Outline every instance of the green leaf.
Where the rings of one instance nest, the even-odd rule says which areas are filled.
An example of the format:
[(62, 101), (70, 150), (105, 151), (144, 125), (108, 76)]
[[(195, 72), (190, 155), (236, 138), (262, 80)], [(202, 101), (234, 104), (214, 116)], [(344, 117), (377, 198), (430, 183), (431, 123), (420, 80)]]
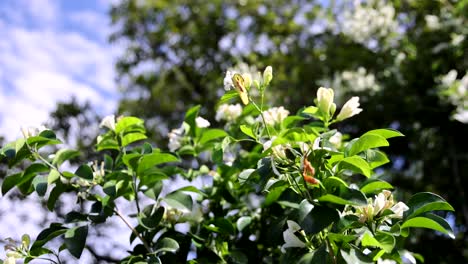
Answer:
[(53, 211), (55, 204), (61, 194), (65, 192), (65, 186), (59, 181), (57, 181), (55, 186), (50, 193), (47, 202), (47, 208), (50, 210), (48, 211)]
[(59, 236), (63, 234), (67, 231), (66, 227), (65, 227), (58, 223), (51, 223), (49, 227), (41, 231), (36, 238), (32, 246), (31, 247), (31, 251), (34, 251), (33, 250), (41, 247), (54, 238)]
[(159, 224), (164, 214), (165, 209), (161, 205), (159, 208), (156, 204), (152, 204), (145, 207), (142, 212), (138, 215), (138, 220), (139, 224), (149, 230), (155, 229)]
[(339, 196), (331, 194), (325, 194), (317, 199), (321, 202), (328, 202), (341, 205), (364, 205), (368, 203), (364, 194), (358, 190), (353, 189), (349, 188), (344, 188), (346, 189), (342, 189), (339, 193)]
[(190, 136), (191, 134), (194, 138), (196, 136), (196, 132), (195, 131), (197, 126), (196, 125), (196, 121), (195, 121), (198, 115), (199, 111), (201, 107), (200, 105), (195, 105), (197, 106), (192, 107), (186, 112), (184, 120), (190, 127)]
[(117, 134), (118, 134), (126, 130), (135, 126), (142, 127), (144, 123), (145, 122), (141, 119), (135, 117), (127, 116), (129, 117), (124, 117), (120, 118), (116, 125), (115, 132)]
[(42, 175), (35, 177), (32, 182), (34, 188), (40, 197), (44, 196), (47, 190), (47, 176), (43, 175)]
[(64, 243), (66, 246), (68, 250), (74, 257), (79, 259), (85, 246), (88, 232), (88, 226), (81, 226), (77, 227), (74, 227), (67, 230), (65, 234)]
[(428, 192), (421, 192), (423, 193), (418, 193), (412, 196), (409, 200), (407, 204), (410, 209), (404, 213), (405, 219), (409, 219), (420, 215), (426, 212), (433, 211), (443, 210), (444, 211), (454, 211), (454, 208), (441, 197), (435, 194)]
[(389, 162), (390, 161), (385, 153), (378, 150), (370, 149), (368, 149), (365, 153), (365, 157), (370, 166), (371, 169), (373, 169), (385, 164)]
[(49, 171), (49, 167), (44, 164), (40, 163), (33, 163), (25, 170), (20, 180), (16, 184), (16, 185), (20, 191), (24, 194), (30, 193), (32, 191), (31, 186), (32, 182), (34, 178), (39, 173), (43, 173)]
[(226, 103), (238, 97), (238, 93), (234, 90), (229, 90), (231, 91), (227, 91), (219, 100), (217, 104), (218, 106), (222, 104)]
[(389, 144), (387, 140), (383, 137), (377, 134), (364, 134), (358, 140), (348, 143), (352, 145), (351, 146), (348, 151), (345, 151), (345, 156), (349, 157), (357, 154), (361, 152), (369, 149), (374, 148), (385, 146), (389, 146)]
[(282, 180), (278, 180), (269, 187), (267, 191), (268, 191), (268, 193), (266, 197), (264, 202), (264, 206), (268, 206), (272, 204), (274, 202), (278, 200), (278, 199), (281, 195), (289, 186), (290, 185), (286, 182)]
[(314, 106), (310, 106), (305, 108), (301, 111), (301, 114), (305, 114), (309, 116), (313, 116), (317, 113), (318, 109), (318, 108)]
[(2, 194), (5, 195), (9, 191), (18, 183), (21, 178), (23, 174), (22, 173), (19, 173), (15, 174), (5, 177), (2, 183)]
[(370, 194), (374, 194), (378, 193), (383, 190), (389, 189), (393, 189), (393, 186), (387, 182), (381, 180), (375, 179), (368, 179), (363, 185), (360, 189), (361, 191), (362, 192), (367, 195)]
[(156, 247), (156, 249), (154, 253), (167, 252), (175, 253), (179, 249), (179, 245), (177, 241), (173, 239), (168, 237), (165, 237), (163, 238), (157, 242)]
[(155, 153), (147, 154), (142, 157), (138, 165), (138, 169), (137, 172), (140, 176), (145, 170), (150, 169), (157, 165), (164, 163), (172, 162), (176, 162), (180, 160), (177, 157), (173, 155), (168, 153), (163, 153), (157, 152)]
[(357, 251), (353, 248), (351, 248), (349, 253), (345, 251), (342, 248), (340, 251), (341, 255), (347, 264), (369, 264), (374, 263), (369, 257), (365, 255), (358, 251)]
[(49, 173), (47, 181), (49, 185), (50, 184), (51, 184), (57, 181), (60, 177), (60, 172), (54, 169), (51, 169), (50, 173)]
[(299, 225), (305, 230), (307, 234), (315, 234), (321, 231), (333, 223), (339, 221), (339, 214), (337, 210), (324, 206), (320, 206), (316, 205), (304, 219)]
[(256, 139), (256, 137), (252, 129), (249, 127), (245, 125), (241, 125), (240, 128), (241, 131), (246, 135), (254, 139)]
[(229, 135), (223, 130), (219, 129), (209, 129), (205, 131), (202, 133), (199, 143), (202, 144), (206, 144), (206, 143), (219, 138), (226, 137)]
[(144, 194), (150, 198), (154, 199), (152, 200), (157, 200), (162, 189), (163, 185), (161, 181), (157, 181), (159, 182), (155, 182), (152, 186), (148, 186), (148, 188), (145, 192), (144, 190)]
[(377, 230), (376, 233), (375, 237), (379, 242), (380, 244), (382, 249), (384, 249), (387, 253), (391, 253), (395, 247), (396, 241), (395, 237), (389, 233), (382, 231)]
[(192, 211), (193, 201), (191, 196), (180, 191), (175, 191), (165, 196), (164, 200), (168, 205), (172, 207), (182, 211), (188, 212)]
[(385, 138), (386, 139), (396, 137), (400, 137), (405, 135), (396, 130), (392, 129), (374, 129), (376, 130), (371, 130), (365, 133), (364, 135), (369, 134), (378, 135)]
[(242, 216), (237, 220), (236, 225), (238, 230), (241, 231), (247, 226), (251, 223), (252, 219), (252, 217), (248, 216)]
[(128, 145), (137, 141), (142, 140), (147, 138), (145, 134), (137, 132), (133, 133), (131, 133), (125, 134), (122, 138), (122, 147), (124, 147)]
[(366, 177), (370, 177), (371, 175), (371, 170), (368, 163), (362, 158), (359, 156), (350, 156), (352, 157), (347, 157), (341, 160), (338, 164), (338, 170), (348, 170), (365, 175)]
[(444, 219), (437, 216), (430, 214), (426, 214), (428, 215), (415, 217), (407, 220), (401, 225), (401, 229), (410, 228), (410, 227), (417, 228), (426, 228), (435, 230), (443, 233), (448, 235), (452, 238), (454, 238), (454, 236), (453, 232), (450, 227), (450, 226)]
[[(306, 264), (325, 263), (331, 263), (331, 261), (329, 258), (329, 253), (327, 252), (326, 245), (325, 243), (321, 243), (323, 244), (318, 248), (312, 252), (310, 252), (301, 257), (301, 258), (298, 262), (298, 264)], [(290, 262), (286, 261), (286, 263), (292, 263), (294, 262)]]
[(94, 178), (92, 169), (88, 165), (84, 164), (80, 166), (79, 166), (77, 170), (75, 171), (75, 175), (76, 175), (81, 178), (88, 180), (93, 180), (93, 178)]
[(241, 184), (242, 184), (246, 182), (249, 178), (256, 170), (254, 169), (245, 169), (247, 170), (243, 170), (240, 174), (239, 172), (238, 179)]
[(70, 149), (61, 149), (56, 153), (54, 158), (52, 162), (52, 164), (58, 167), (59, 166), (64, 162), (71, 159), (76, 157), (80, 155), (80, 152), (76, 150)]

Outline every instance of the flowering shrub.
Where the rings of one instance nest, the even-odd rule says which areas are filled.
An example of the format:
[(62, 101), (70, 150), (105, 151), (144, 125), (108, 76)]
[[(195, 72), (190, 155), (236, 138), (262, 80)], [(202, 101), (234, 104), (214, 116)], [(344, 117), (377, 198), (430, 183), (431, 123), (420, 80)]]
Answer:
[[(332, 125), (361, 113), (359, 97), (352, 97), (342, 107), (335, 105), (333, 88), (319, 88), (314, 103), (293, 114), (281, 106), (268, 108), (264, 104), (264, 95), (273, 77), (272, 67), (267, 67), (265, 71), (252, 81), (251, 75), (240, 72), (227, 72), (224, 82), (227, 92), (220, 99), (216, 121), (224, 122), (224, 129), (212, 128), (210, 122), (199, 115), (200, 105), (189, 109), (181, 126), (169, 132), (169, 151), (156, 148), (146, 141), (144, 121), (135, 117), (106, 117), (101, 124), (106, 131), (97, 138), (96, 148), (103, 160), (82, 164), (71, 170), (62, 164), (81, 153), (71, 149), (61, 149), (52, 155), (46, 155), (47, 146), (61, 144), (52, 130), (27, 130), (22, 138), (3, 147), (0, 152), (0, 158), (8, 162), (13, 171), (2, 183), (2, 193), (6, 194), (15, 187), (24, 195), (35, 193), (47, 200), (47, 208), (52, 211), (63, 193), (75, 194), (77, 202), (89, 204), (80, 211), (70, 211), (63, 221), (53, 223), (31, 241), (28, 235), (24, 235), (20, 244), (11, 239), (6, 247), (7, 257), (4, 263), (15, 263), (16, 259), (24, 259), (25, 264), (38, 257), (58, 264), (61, 251), (65, 250), (78, 259), (85, 248), (89, 228), (104, 223), (111, 217), (120, 218), (131, 231), (130, 242), (136, 245), (122, 263), (181, 263), (248, 263), (255, 261), (265, 263), (395, 263), (423, 261), (422, 257), (401, 247), (413, 228), (428, 228), (453, 236), (451, 228), (444, 218), (433, 212), (454, 210), (441, 196), (430, 193), (417, 193), (404, 203), (398, 200), (391, 184), (379, 178), (374, 170), (390, 161), (380, 148), (388, 146), (391, 138), (403, 136), (400, 132), (390, 129), (371, 130), (357, 138), (348, 139)], [(177, 176), (192, 181), (193, 185), (175, 187), (172, 181)], [(127, 212), (118, 210), (121, 203), (134, 204), (134, 210)], [(59, 249), (50, 248), (51, 240), (62, 243)], [(200, 179), (209, 179), (210, 183), (201, 186), (195, 183)], [(139, 222), (134, 227), (128, 220), (131, 216)], [(241, 99), (244, 106), (227, 103)], [(179, 224), (189, 225), (188, 230), (180, 230)], [(164, 192), (170, 184), (172, 191)]]

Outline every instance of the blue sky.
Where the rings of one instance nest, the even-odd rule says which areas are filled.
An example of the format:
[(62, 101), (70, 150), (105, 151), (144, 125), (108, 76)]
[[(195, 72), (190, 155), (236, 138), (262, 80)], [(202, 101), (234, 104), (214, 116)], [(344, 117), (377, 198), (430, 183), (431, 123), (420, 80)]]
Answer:
[(57, 0), (1, 0), (0, 5), (0, 35), (2, 39), (0, 46), (0, 135), (6, 135), (8, 140), (12, 140), (20, 136), (20, 126), (37, 126), (46, 121), (49, 113), (54, 107), (57, 101), (68, 101), (74, 94), (81, 102), (89, 100), (102, 115), (113, 113), (116, 106), (118, 94), (114, 81), (114, 60), (119, 49), (107, 43), (107, 38), (111, 30), (108, 10), (110, 1), (100, 0), (61, 1)]

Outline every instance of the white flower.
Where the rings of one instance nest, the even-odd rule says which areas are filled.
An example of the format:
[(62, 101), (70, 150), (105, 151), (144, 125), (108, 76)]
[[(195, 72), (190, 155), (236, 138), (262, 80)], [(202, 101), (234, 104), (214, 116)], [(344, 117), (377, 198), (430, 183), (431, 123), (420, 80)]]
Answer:
[(433, 15), (426, 15), (424, 18), (428, 29), (432, 30), (436, 30), (440, 28), (441, 24), (440, 26), (439, 18), (437, 16)]
[(263, 79), (264, 85), (268, 85), (271, 81), (273, 77), (272, 71), (272, 67), (271, 66), (267, 66), (263, 73)]
[(282, 159), (286, 159), (285, 146), (281, 145), (278, 145), (271, 147), (272, 145), (272, 144), (277, 137), (275, 136), (272, 137), (272, 138), (264, 143), (263, 142), (263, 147), (264, 151), (265, 151), (271, 148), (272, 152), (273, 156)]
[(328, 115), (330, 112), (334, 99), (334, 93), (333, 89), (329, 88), (320, 87), (317, 91), (317, 105), (320, 110), (324, 113)]
[(296, 222), (289, 220), (287, 220), (288, 229), (283, 232), (283, 236), (285, 243), (281, 248), (282, 251), (285, 252), (285, 249), (288, 248), (294, 247), (298, 247), (302, 248), (306, 246), (306, 244), (297, 237), (294, 233), (300, 230), (301, 230), (301, 228)]
[(185, 129), (183, 125), (181, 127), (177, 129), (173, 129), (168, 135), (169, 139), (168, 147), (171, 152), (173, 152), (181, 147), (183, 138), (185, 131)]
[(227, 91), (231, 90), (231, 88), (234, 88), (234, 84), (233, 83), (232, 78), (235, 73), (228, 70), (226, 73), (223, 83), (224, 83), (224, 89)]
[(42, 125), (38, 127), (30, 127), (24, 128), (26, 127), (21, 127), (21, 131), (24, 137), (24, 138), (35, 137), (33, 136), (37, 136), (43, 131), (48, 129), (44, 126)]
[(457, 75), (457, 71), (453, 69), (446, 73), (448, 74), (442, 76), (441, 79), (442, 86), (443, 85), (449, 87), (453, 84), (456, 79)]
[(379, 193), (376, 197), (374, 201), (373, 208), (373, 214), (376, 215), (386, 206), (387, 200), (384, 194), (383, 193)]
[(217, 121), (224, 120), (231, 122), (235, 121), (242, 113), (242, 106), (239, 104), (223, 104), (218, 107), (215, 118)]
[[(275, 124), (279, 124), (289, 115), (289, 111), (287, 110), (282, 106), (278, 107), (275, 107), (271, 108), (266, 111), (263, 112), (263, 116), (265, 120), (265, 123), (270, 126), (274, 126)], [(256, 120), (258, 122), (262, 122), (262, 117), (258, 116)]]
[(99, 126), (102, 127), (106, 127), (111, 130), (115, 130), (116, 123), (115, 116), (113, 115), (109, 115), (105, 117), (104, 117), (101, 122)]
[(200, 128), (205, 128), (210, 126), (210, 122), (207, 120), (199, 116), (195, 119), (196, 123), (196, 126)]
[(7, 257), (4, 261), (3, 263), (6, 264), (16, 264), (16, 258), (11, 256), (9, 257)]
[(339, 148), (341, 146), (342, 138), (342, 134), (340, 132), (336, 132), (333, 136), (329, 138), (329, 141), (334, 147)]
[(336, 120), (339, 121), (349, 118), (360, 113), (362, 110), (363, 109), (359, 108), (360, 104), (359, 103), (359, 97), (353, 97), (347, 101), (344, 105), (337, 117)]
[(394, 215), (391, 215), (395, 218), (402, 218), (403, 216), (404, 211), (410, 210), (409, 209), (409, 208), (406, 204), (402, 202), (399, 202), (396, 204), (391, 208), (389, 209), (392, 210), (394, 213)]
[(379, 258), (377, 261), (377, 264), (397, 264), (397, 262), (393, 260), (387, 259), (383, 259)]
[(451, 36), (451, 43), (453, 46), (457, 46), (461, 44), (465, 39), (465, 36), (464, 35), (452, 33), (450, 36)]
[(468, 123), (468, 110), (464, 109), (458, 109), (457, 107), (457, 111), (453, 116), (453, 118), (458, 121), (464, 123)]

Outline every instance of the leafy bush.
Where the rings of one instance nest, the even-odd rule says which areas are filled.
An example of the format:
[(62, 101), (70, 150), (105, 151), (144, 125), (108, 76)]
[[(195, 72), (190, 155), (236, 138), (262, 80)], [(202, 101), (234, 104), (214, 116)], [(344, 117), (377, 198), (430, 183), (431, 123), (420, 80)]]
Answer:
[[(130, 242), (139, 241), (122, 263), (178, 263), (187, 261), (191, 263), (317, 263), (397, 263), (423, 261), (423, 257), (404, 249), (404, 240), (411, 235), (411, 228), (428, 228), (453, 236), (450, 224), (433, 211), (453, 211), (452, 206), (439, 196), (431, 193), (417, 193), (404, 203), (395, 199), (392, 185), (382, 179), (378, 168), (390, 161), (380, 147), (389, 146), (389, 139), (404, 135), (393, 129), (374, 129), (352, 139), (332, 128), (334, 124), (360, 113), (358, 96), (351, 98), (337, 111), (333, 89), (320, 87), (313, 105), (304, 107), (293, 115), (283, 107), (264, 108), (264, 96), (273, 77), (272, 67), (267, 67), (263, 74), (227, 72), (224, 82), (227, 91), (218, 104), (217, 121), (224, 123), (224, 129), (211, 128), (209, 121), (200, 116), (199, 106), (188, 109), (182, 126), (169, 132), (169, 151), (154, 147), (146, 141), (144, 121), (135, 117), (106, 117), (101, 124), (106, 130), (97, 140), (96, 148), (102, 160), (80, 165), (73, 169), (62, 164), (80, 155), (78, 151), (62, 148), (52, 155), (46, 155), (49, 146), (60, 144), (54, 132), (43, 128), (23, 130), (24, 138), (5, 145), (0, 152), (0, 158), (8, 163), (13, 172), (2, 182), (2, 193), (6, 194), (15, 187), (24, 195), (35, 193), (47, 200), (47, 208), (52, 211), (57, 210), (56, 203), (64, 193), (74, 194), (77, 202), (90, 204), (89, 210), (68, 212), (63, 222), (53, 223), (41, 232), (33, 242), (26, 234), (18, 245), (12, 238), (6, 247), (7, 257), (3, 263), (15, 263), (16, 259), (23, 259), (27, 263), (34, 259), (46, 259), (53, 263), (60, 263), (60, 252), (65, 250), (78, 259), (85, 248), (89, 228), (104, 224), (111, 217), (119, 217), (132, 232)], [(187, 186), (174, 186), (174, 177), (181, 177), (194, 183)], [(134, 211), (124, 212), (117, 207), (123, 203), (134, 204)], [(51, 240), (61, 241), (62, 245), (57, 250), (49, 247)], [(244, 105), (228, 105), (230, 101), (239, 99)], [(136, 226), (130, 225), (129, 217), (139, 220)], [(182, 223), (188, 224), (188, 231), (180, 228)]]

